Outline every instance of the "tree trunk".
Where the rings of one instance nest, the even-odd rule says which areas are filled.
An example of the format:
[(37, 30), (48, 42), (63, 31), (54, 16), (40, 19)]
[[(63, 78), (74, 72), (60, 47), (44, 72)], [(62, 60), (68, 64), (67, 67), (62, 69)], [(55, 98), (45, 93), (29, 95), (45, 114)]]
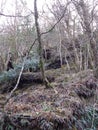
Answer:
[[(77, 2), (73, 0), (72, 1), (75, 6), (78, 13), (82, 20), (82, 24), (84, 25), (82, 25), (84, 32), (85, 30), (85, 35), (87, 35), (88, 41), (90, 45), (91, 46), (93, 59), (94, 65), (93, 70), (94, 68), (94, 74), (95, 78), (97, 78), (98, 80), (98, 50), (97, 52), (98, 47), (96, 46), (98, 46), (95, 39), (93, 35), (92, 29), (89, 22), (90, 21), (89, 17), (90, 19), (89, 15), (90, 16), (88, 9), (85, 2), (83, 1), (85, 0), (79, 0), (81, 1)], [(91, 61), (90, 62), (91, 64)]]
[(43, 55), (43, 51), (41, 38), (40, 29), (38, 21), (38, 17), (37, 4), (37, 0), (34, 0), (34, 5), (35, 19), (35, 23), (37, 34), (37, 36), (39, 44), (39, 51), (40, 63), (40, 67), (41, 71), (44, 84), (46, 87), (47, 89), (49, 87), (49, 83), (47, 79), (46, 79), (44, 66)]

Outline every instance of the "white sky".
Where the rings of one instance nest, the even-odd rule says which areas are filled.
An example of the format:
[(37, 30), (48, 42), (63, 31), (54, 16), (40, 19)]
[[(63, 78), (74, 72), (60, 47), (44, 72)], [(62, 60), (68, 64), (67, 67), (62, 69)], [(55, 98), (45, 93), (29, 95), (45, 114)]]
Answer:
[[(21, 3), (22, 5), (22, 2), (26, 1), (27, 3), (28, 8), (32, 10), (33, 10), (34, 2), (34, 0), (5, 0), (0, 0), (0, 12), (2, 8), (4, 11), (4, 12), (9, 13), (9, 12), (13, 12), (13, 10), (15, 7), (15, 5), (16, 1), (18, 2), (16, 3)], [(39, 9), (41, 10), (43, 6), (44, 5), (46, 4), (44, 3), (50, 3), (48, 2), (52, 0), (37, 0), (37, 4)]]
[[(3, 13), (7, 15), (15, 15), (15, 5), (16, 1), (18, 2), (16, 3), (20, 3), (18, 4), (23, 5), (22, 2), (26, 1), (27, 4), (26, 7), (22, 7), (26, 10), (28, 10), (28, 13), (30, 9), (31, 10), (33, 11), (34, 4), (34, 0), (5, 0), (0, 0), (0, 13)], [(48, 3), (54, 0), (37, 0), (38, 10), (41, 11), (45, 4), (46, 3), (50, 4)], [(6, 18), (2, 16), (0, 16), (0, 24), (4, 23)], [(23, 14), (21, 15), (25, 15), (27, 14)]]
[[(33, 11), (34, 4), (34, 0), (0, 0), (0, 12), (6, 14), (11, 15), (15, 15), (15, 2), (18, 1), (22, 6), (22, 2), (21, 1), (23, 1), (23, 2), (26, 1), (27, 3), (27, 8), (23, 7), (26, 11), (27, 9), (29, 13), (29, 9)], [(46, 11), (47, 9), (45, 6), (46, 2), (48, 4), (50, 4), (56, 0), (37, 0), (38, 9), (41, 11), (43, 7)], [(5, 22), (7, 21), (5, 20), (9, 19), (2, 16), (0, 16), (0, 24), (4, 23)], [(84, 0), (87, 1), (98, 1), (96, 0)], [(22, 15), (27, 15), (25, 13)], [(60, 0), (63, 1), (67, 1), (65, 0)]]

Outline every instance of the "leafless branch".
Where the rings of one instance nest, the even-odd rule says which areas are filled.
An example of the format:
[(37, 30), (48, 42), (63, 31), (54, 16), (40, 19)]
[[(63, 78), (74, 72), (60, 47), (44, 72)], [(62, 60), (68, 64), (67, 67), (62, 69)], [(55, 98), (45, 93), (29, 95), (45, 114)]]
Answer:
[(27, 17), (31, 15), (32, 13), (29, 14), (24, 16), (22, 15), (15, 15), (5, 14), (0, 12), (0, 15), (6, 17)]
[[(52, 31), (56, 26), (63, 18), (66, 11), (67, 6), (71, 3), (69, 2), (65, 8), (64, 11), (62, 15), (58, 20), (50, 29), (45, 32), (43, 32), (40, 34), (41, 36), (46, 34)], [(30, 47), (28, 51), (28, 53), (29, 53), (34, 45), (38, 39), (39, 38), (36, 38), (33, 43)]]

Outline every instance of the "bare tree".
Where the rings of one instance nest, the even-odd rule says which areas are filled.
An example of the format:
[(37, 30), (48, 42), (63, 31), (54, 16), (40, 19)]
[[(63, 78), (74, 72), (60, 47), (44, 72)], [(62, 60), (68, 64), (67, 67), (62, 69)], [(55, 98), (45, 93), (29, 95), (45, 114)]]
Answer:
[(40, 63), (40, 67), (42, 75), (43, 81), (47, 89), (48, 88), (50, 87), (48, 80), (46, 79), (44, 66), (43, 55), (43, 50), (41, 36), (40, 29), (38, 21), (38, 15), (37, 4), (37, 0), (34, 0), (34, 8), (35, 18), (35, 22), (37, 34), (37, 36), (39, 44), (39, 49)]
[(87, 37), (89, 44), (90, 45), (86, 48), (90, 47), (89, 48), (92, 52), (92, 59), (93, 57), (92, 61), (93, 59), (95, 69), (94, 70), (95, 73), (94, 74), (97, 79), (98, 77), (98, 54), (97, 47), (98, 49), (97, 45), (96, 40), (95, 40), (91, 26), (91, 25), (93, 21), (94, 20), (91, 20), (93, 16), (91, 15), (90, 15), (88, 7), (84, 1), (85, 0), (80, 0), (79, 2), (74, 0), (72, 0), (73, 4), (74, 4), (77, 11), (81, 19), (81, 24), (84, 31), (84, 33)]

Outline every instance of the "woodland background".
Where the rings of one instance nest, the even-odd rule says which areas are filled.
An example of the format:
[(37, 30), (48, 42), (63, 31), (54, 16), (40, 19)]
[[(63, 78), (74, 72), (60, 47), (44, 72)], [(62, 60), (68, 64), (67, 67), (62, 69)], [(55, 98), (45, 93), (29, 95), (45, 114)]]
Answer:
[(39, 4), (39, 1), (35, 0), (32, 3), (32, 10), (28, 6), (28, 2), (24, 0), (14, 0), (12, 11), (10, 10), (9, 12), (5, 11), (6, 7), (6, 1), (2, 0), (0, 7), (0, 17), (1, 21), (0, 28), (0, 108), (1, 113), (0, 118), (0, 126), (3, 130), (7, 129), (16, 130), (26, 129), (29, 130), (31, 129), (38, 130), (97, 130), (98, 128), (98, 85), (98, 0), (58, 0), (46, 1), (41, 8)]

